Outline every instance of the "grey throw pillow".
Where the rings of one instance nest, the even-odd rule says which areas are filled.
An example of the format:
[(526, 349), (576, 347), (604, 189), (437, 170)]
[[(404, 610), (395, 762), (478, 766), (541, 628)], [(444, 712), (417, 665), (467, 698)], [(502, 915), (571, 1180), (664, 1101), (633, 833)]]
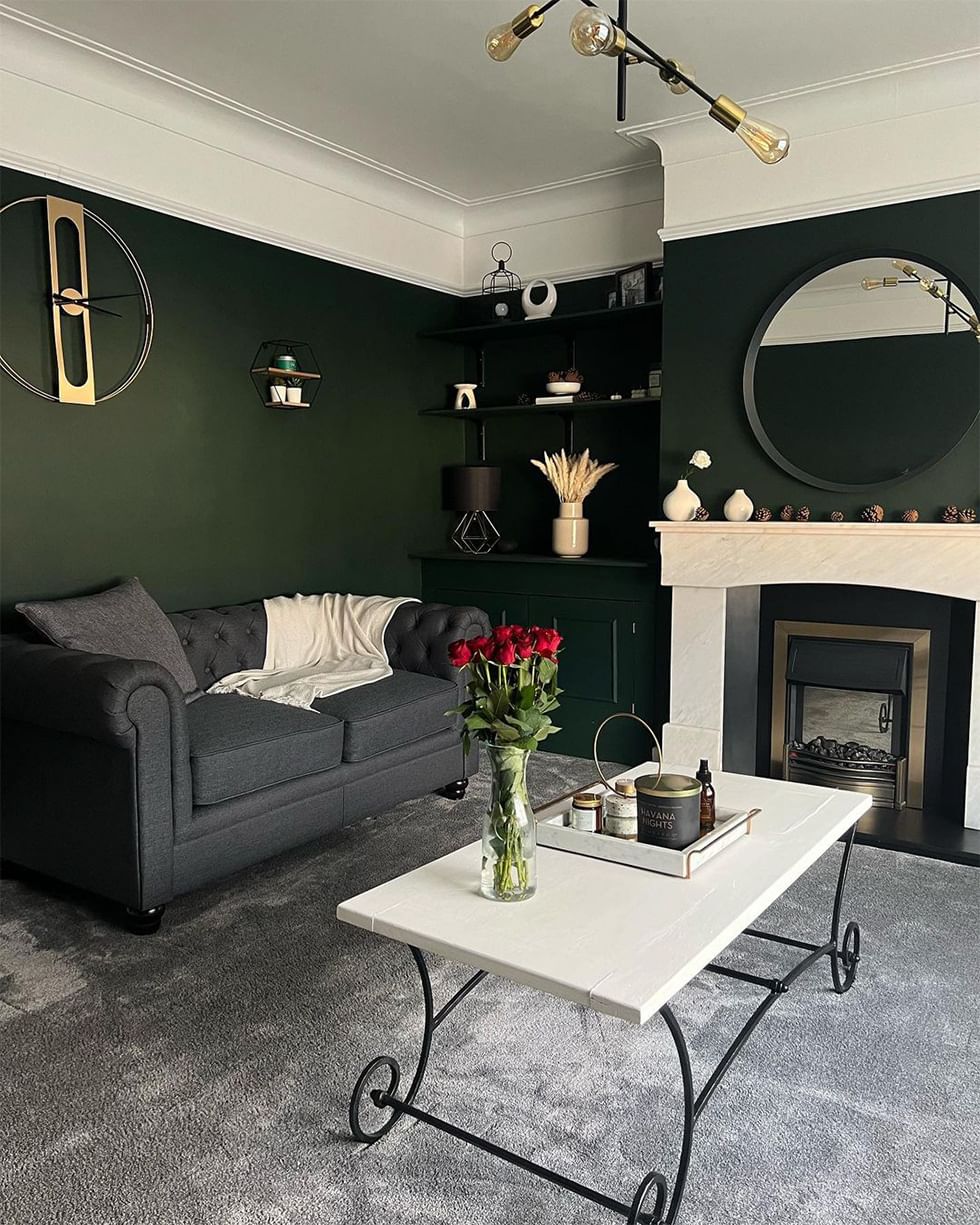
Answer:
[(131, 578), (114, 588), (96, 595), (58, 600), (19, 603), (15, 607), (31, 624), (53, 643), (66, 648), (158, 663), (173, 675), (188, 702), (201, 695), (191, 666), (173, 626), (163, 611), (143, 587), (138, 578)]

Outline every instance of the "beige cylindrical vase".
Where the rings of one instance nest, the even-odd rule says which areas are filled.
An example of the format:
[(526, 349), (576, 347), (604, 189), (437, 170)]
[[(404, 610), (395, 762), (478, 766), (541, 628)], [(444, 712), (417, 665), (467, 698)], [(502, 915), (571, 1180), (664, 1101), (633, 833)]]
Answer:
[(584, 556), (588, 552), (589, 534), (589, 522), (583, 516), (583, 502), (563, 502), (560, 506), (559, 517), (553, 520), (552, 542), (553, 550), (558, 556), (571, 558)]

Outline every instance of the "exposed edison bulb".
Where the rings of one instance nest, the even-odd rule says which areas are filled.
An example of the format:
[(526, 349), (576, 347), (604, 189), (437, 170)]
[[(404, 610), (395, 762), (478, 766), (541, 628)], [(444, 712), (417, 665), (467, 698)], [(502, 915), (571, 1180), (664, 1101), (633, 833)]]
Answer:
[(626, 46), (626, 35), (613, 21), (611, 17), (600, 9), (592, 7), (586, 7), (580, 9), (572, 19), (569, 30), (571, 44), (575, 51), (583, 56), (612, 55), (622, 54)]
[(790, 135), (780, 127), (757, 120), (747, 114), (745, 110), (725, 95), (719, 95), (712, 103), (709, 112), (710, 116), (730, 131), (734, 132), (752, 151), (765, 164), (774, 164), (782, 160), (789, 152)]
[(895, 259), (891, 261), (895, 268), (902, 272), (907, 276), (918, 277), (918, 273), (915, 267), (904, 261), (899, 259)]
[(536, 5), (531, 5), (511, 21), (492, 28), (487, 35), (485, 44), (488, 55), (497, 62), (504, 62), (512, 56), (522, 41), (541, 26), (544, 19)]
[(735, 133), (752, 151), (760, 160), (767, 164), (775, 164), (782, 160), (789, 153), (790, 139), (788, 132), (778, 126), (766, 123), (746, 115), (735, 129)]
[(883, 287), (884, 283), (884, 280), (880, 278), (864, 278), (860, 283), (862, 289), (868, 291)]

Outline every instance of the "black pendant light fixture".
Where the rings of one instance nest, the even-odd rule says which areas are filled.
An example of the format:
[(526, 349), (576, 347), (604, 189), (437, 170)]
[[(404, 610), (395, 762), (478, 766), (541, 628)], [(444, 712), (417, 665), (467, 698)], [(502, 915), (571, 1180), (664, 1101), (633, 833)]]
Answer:
[[(628, 67), (641, 63), (655, 67), (665, 85), (675, 94), (693, 92), (708, 103), (710, 116), (741, 139), (762, 162), (773, 165), (788, 155), (790, 136), (783, 128), (753, 118), (740, 106), (725, 95), (714, 96), (696, 84), (693, 71), (674, 59), (664, 57), (637, 37), (627, 26), (628, 0), (619, 0), (617, 18), (613, 19), (591, 0), (581, 0), (582, 6), (572, 20), (569, 33), (574, 50), (585, 57), (605, 55), (617, 58), (617, 120), (624, 123), (626, 117), (626, 76)], [(542, 25), (545, 14), (560, 1), (548, 0), (540, 5), (531, 5), (511, 21), (491, 30), (486, 37), (486, 49), (491, 58), (501, 62), (510, 58), (521, 43)]]

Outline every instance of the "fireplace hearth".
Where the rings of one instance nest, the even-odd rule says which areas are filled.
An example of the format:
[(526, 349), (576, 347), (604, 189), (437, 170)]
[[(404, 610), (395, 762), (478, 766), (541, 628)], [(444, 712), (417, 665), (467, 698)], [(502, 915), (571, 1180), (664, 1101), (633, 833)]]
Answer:
[(798, 741), (789, 742), (784, 749), (783, 775), (785, 779), (858, 792), (872, 796), (874, 806), (902, 810), (906, 805), (908, 759), (852, 741), (842, 744), (835, 740), (818, 737), (804, 744)]

